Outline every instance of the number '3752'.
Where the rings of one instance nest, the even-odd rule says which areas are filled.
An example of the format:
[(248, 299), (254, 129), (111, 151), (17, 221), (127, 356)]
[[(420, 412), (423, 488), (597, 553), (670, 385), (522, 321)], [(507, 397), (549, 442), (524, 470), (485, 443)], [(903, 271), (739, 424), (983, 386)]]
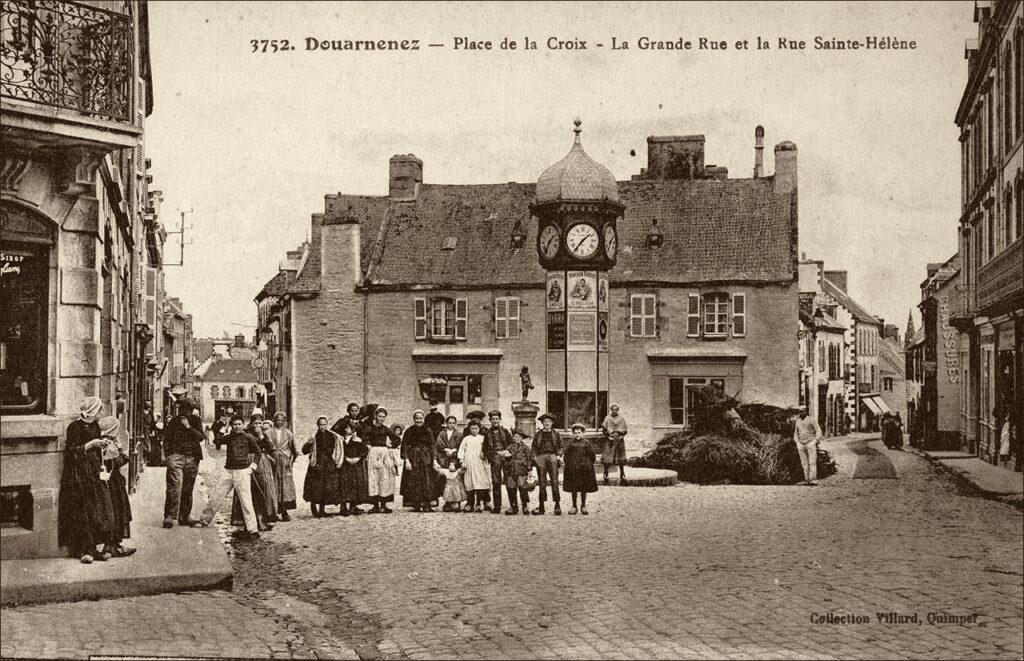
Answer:
[(251, 39), (250, 43), (253, 53), (259, 52), (266, 53), (270, 52), (289, 51), (295, 50), (295, 47), (290, 44), (289, 40), (285, 39), (276, 40), (256, 39)]

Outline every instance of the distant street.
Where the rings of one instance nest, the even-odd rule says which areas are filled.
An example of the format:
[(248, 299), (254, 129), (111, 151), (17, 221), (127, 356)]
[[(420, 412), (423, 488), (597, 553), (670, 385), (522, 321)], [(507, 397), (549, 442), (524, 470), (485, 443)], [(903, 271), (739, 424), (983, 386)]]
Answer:
[[(824, 445), (835, 455), (841, 473), (815, 487), (732, 487), (604, 488), (590, 499), (590, 516), (505, 517), (488, 514), (417, 514), (398, 508), (396, 514), (314, 520), (304, 506), (295, 521), (279, 524), (259, 542), (234, 546), (235, 590), (12, 608), (2, 610), (2, 656), (83, 657), (93, 654), (257, 656), (323, 658), (1022, 658), (1022, 513), (1011, 506), (962, 494), (956, 484), (914, 454), (887, 451), (878, 441), (839, 440)], [(876, 613), (916, 614), (920, 623), (880, 624)], [(974, 618), (967, 624), (927, 624), (928, 613)], [(866, 623), (819, 623), (831, 617), (864, 616)], [(301, 486), (304, 459), (295, 478)]]

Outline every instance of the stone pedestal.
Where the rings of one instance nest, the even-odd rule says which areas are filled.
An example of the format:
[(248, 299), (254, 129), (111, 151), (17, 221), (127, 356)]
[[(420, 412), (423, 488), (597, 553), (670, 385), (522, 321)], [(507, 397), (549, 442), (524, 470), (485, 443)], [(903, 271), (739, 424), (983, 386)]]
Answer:
[(513, 413), (515, 417), (515, 424), (514, 429), (520, 430), (527, 435), (528, 438), (532, 438), (536, 430), (537, 426), (536, 422), (539, 409), (538, 402), (522, 401), (513, 402), (512, 407)]

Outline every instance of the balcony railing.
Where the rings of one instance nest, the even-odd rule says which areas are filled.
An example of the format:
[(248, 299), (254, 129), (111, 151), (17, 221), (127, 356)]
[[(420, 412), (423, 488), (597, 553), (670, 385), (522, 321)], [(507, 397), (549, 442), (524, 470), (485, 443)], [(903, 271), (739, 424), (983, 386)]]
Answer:
[(977, 296), (977, 306), (979, 311), (984, 311), (988, 307), (1009, 299), (1014, 294), (1019, 294), (1024, 286), (1024, 244), (1024, 238), (1018, 238), (1016, 241), (981, 268), (978, 275)]
[(131, 123), (134, 42), (132, 16), (60, 0), (0, 0), (0, 90), (3, 96), (79, 112), (91, 116), (120, 122)]

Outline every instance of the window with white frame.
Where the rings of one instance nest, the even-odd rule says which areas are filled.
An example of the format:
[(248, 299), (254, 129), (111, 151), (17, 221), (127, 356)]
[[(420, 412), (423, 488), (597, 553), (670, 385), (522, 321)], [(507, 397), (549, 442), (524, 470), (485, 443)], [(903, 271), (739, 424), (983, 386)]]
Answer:
[(210, 391), (211, 389), (211, 396), (214, 400), (215, 399), (219, 398), (220, 394), (220, 390), (218, 386), (216, 385), (212, 385)]
[(520, 299), (517, 297), (497, 297), (495, 300), (495, 337), (498, 339), (511, 339), (518, 338), (520, 333)]
[(656, 294), (632, 294), (631, 299), (630, 324), (630, 336), (635, 337), (656, 337)]
[(705, 337), (723, 337), (727, 335), (729, 315), (729, 295), (725, 293), (713, 293), (703, 295), (703, 329)]
[(414, 298), (414, 335), (416, 340), (465, 340), (467, 333), (468, 304), (466, 299), (460, 298), (438, 297), (434, 298)]

